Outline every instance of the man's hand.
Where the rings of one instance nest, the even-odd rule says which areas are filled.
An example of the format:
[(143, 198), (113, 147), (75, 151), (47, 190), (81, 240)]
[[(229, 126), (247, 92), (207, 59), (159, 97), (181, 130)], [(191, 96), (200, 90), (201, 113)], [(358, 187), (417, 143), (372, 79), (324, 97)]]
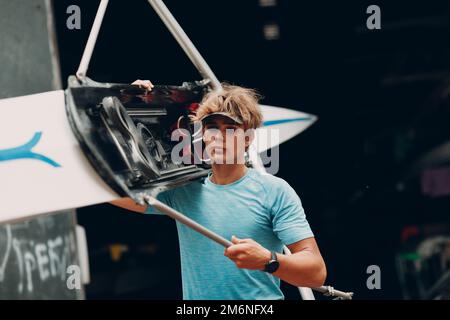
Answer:
[[(310, 237), (299, 241), (289, 245), (288, 246), (292, 254), (288, 255), (277, 253), (277, 259), (280, 265), (279, 269), (275, 272), (271, 274), (295, 286), (306, 287), (318, 287), (322, 286), (326, 278), (326, 267), (314, 237)], [(233, 245), (225, 249), (224, 255), (234, 261), (238, 268), (254, 270), (264, 270), (266, 263), (270, 261), (271, 255), (270, 251), (251, 239), (239, 239), (233, 235), (232, 240)]]
[(232, 241), (233, 245), (225, 249), (224, 255), (226, 256), (234, 262), (238, 268), (248, 269), (253, 270), (264, 270), (266, 263), (270, 261), (271, 257), (271, 252), (252, 239), (240, 239), (232, 235)]
[(132, 85), (136, 85), (140, 87), (141, 88), (148, 89), (146, 90), (150, 91), (152, 90), (154, 86), (151, 82), (152, 81), (146, 80), (142, 80), (138, 79), (132, 83)]

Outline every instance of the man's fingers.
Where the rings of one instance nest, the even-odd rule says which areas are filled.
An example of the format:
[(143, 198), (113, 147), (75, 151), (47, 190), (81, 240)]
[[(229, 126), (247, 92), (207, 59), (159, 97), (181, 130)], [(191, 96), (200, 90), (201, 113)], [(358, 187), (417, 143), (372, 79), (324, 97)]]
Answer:
[(223, 254), (228, 257), (231, 260), (235, 262), (240, 261), (245, 257), (245, 255), (241, 253), (236, 253), (232, 254), (227, 253)]
[(142, 80), (138, 79), (131, 84), (134, 85), (139, 85), (137, 86), (142, 87), (148, 90), (151, 90), (154, 86), (150, 80)]
[(241, 252), (241, 248), (239, 246), (235, 245), (228, 247), (225, 251), (225, 255), (231, 258), (231, 257), (235, 257), (237, 255)]
[(150, 80), (144, 80), (144, 85), (145, 85), (150, 89), (152, 89), (154, 86)]
[(233, 255), (237, 254), (236, 253), (234, 249), (235, 248), (230, 247), (226, 249), (225, 248), (224, 255), (228, 257), (230, 258), (235, 256)]
[(240, 239), (239, 239), (235, 236), (233, 235), (231, 239), (232, 243), (234, 244), (238, 244)]
[(132, 85), (136, 85), (139, 86), (143, 85), (143, 80), (137, 79), (139, 80), (134, 81), (132, 84)]
[(225, 249), (224, 255), (230, 258), (234, 259), (240, 255), (240, 254), (245, 253), (246, 247), (245, 245), (241, 244), (235, 244), (237, 245), (233, 245)]
[(241, 239), (233, 235), (231, 239), (232, 243), (236, 244), (243, 243), (248, 243), (253, 241), (253, 240), (249, 238)]
[(254, 241), (253, 239), (247, 238), (243, 239), (235, 238), (233, 242), (233, 238), (232, 237), (232, 242), (235, 244), (237, 244), (250, 243)]
[(139, 79), (132, 83), (134, 84), (141, 85), (147, 87), (152, 87), (154, 86), (150, 80), (143, 80)]

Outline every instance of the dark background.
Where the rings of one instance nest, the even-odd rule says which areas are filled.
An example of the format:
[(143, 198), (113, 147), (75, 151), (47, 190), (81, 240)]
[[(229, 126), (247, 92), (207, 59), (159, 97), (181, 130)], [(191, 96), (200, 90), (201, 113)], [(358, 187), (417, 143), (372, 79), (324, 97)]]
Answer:
[[(420, 170), (412, 169), (419, 158), (434, 147), (449, 140), (448, 88), (450, 61), (450, 1), (417, 2), (405, 1), (309, 1), (279, 0), (276, 7), (260, 7), (257, 0), (197, 1), (166, 0), (167, 5), (220, 80), (258, 89), (266, 97), (261, 103), (299, 110), (317, 115), (320, 119), (313, 126), (280, 147), (280, 170), (277, 175), (288, 181), (300, 196), (328, 268), (327, 283), (343, 291), (354, 291), (356, 299), (400, 299), (402, 295), (395, 267), (395, 255), (406, 250), (400, 236), (405, 226), (416, 226), (421, 230), (431, 225), (445, 228), (449, 221), (450, 197), (430, 198), (421, 194)], [(87, 298), (182, 298), (177, 236), (174, 222), (165, 216), (149, 217), (131, 213), (106, 204), (78, 209), (78, 220), (87, 230), (92, 278), (87, 290)], [(87, 75), (97, 81), (130, 83), (136, 79), (148, 79), (157, 84), (180, 84), (184, 81), (199, 80), (200, 76), (146, 0), (123, 1), (111, 0)], [(67, 77), (76, 72), (99, 1), (57, 0), (54, 4), (62, 74), (65, 87)], [(66, 7), (75, 3), (81, 7), (81, 30), (66, 29)], [(381, 30), (368, 30), (366, 9), (371, 3), (381, 7)], [(381, 290), (368, 290), (366, 267), (377, 264), (381, 270)], [(279, 24), (280, 39), (269, 41), (264, 38), (262, 30), (266, 23)], [(117, 262), (111, 260), (112, 243), (125, 250)], [(298, 299), (298, 293), (293, 286), (283, 286), (288, 299)]]

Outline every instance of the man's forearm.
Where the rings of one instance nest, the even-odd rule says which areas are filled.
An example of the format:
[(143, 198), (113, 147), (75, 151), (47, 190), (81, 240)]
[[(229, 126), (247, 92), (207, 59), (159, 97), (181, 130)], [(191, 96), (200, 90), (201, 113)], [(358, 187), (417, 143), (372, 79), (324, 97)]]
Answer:
[(326, 275), (326, 268), (323, 259), (312, 252), (307, 250), (304, 250), (291, 255), (277, 254), (279, 264), (279, 268), (273, 275), (295, 286), (308, 287), (321, 287), (325, 281)]

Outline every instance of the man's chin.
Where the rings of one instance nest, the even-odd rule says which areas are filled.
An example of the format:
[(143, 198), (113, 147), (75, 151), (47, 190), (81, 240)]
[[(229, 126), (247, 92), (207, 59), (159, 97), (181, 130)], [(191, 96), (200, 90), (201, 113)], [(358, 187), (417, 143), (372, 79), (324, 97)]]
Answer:
[(225, 155), (215, 155), (210, 158), (212, 160), (211, 164), (245, 164), (245, 161), (242, 160), (240, 163), (237, 159), (229, 159), (227, 160)]
[(217, 154), (211, 157), (211, 159), (213, 164), (226, 164), (226, 160), (224, 156), (222, 155), (217, 155)]

